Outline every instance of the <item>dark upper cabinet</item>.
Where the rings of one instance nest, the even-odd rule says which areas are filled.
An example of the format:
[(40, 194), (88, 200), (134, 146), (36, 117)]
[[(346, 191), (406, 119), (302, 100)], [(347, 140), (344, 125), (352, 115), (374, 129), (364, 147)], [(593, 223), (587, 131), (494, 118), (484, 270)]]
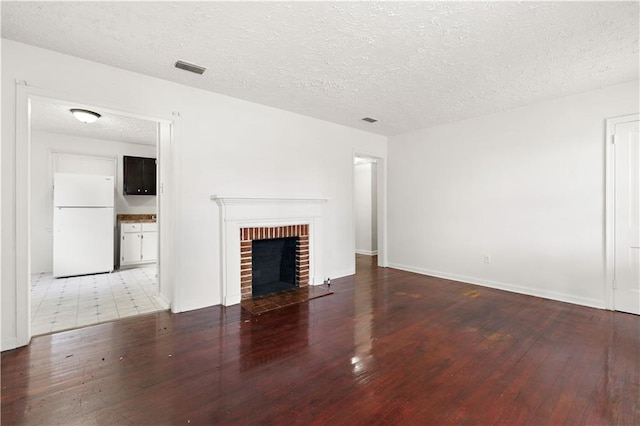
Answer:
[(124, 168), (124, 195), (156, 195), (156, 159), (140, 157), (124, 156), (123, 158)]

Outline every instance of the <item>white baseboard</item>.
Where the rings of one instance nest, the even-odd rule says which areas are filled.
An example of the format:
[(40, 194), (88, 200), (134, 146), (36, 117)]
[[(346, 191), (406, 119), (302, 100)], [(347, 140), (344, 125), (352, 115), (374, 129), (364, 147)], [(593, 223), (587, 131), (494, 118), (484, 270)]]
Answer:
[(231, 306), (242, 303), (241, 302), (241, 297), (240, 293), (235, 295), (229, 295), (225, 297), (223, 297), (222, 304), (225, 306)]
[(514, 284), (500, 282), (481, 279), (473, 277), (432, 270), (389, 262), (389, 267), (415, 273), (467, 283), (502, 290), (564, 302), (574, 304), (601, 309), (605, 309), (605, 305), (604, 300), (593, 299), (562, 293), (522, 286)]
[(19, 347), (17, 337), (11, 337), (2, 340), (2, 344), (1, 351), (4, 351), (14, 349), (18, 347)]
[(329, 276), (330, 277), (332, 281), (336, 279), (356, 274), (355, 267), (352, 269), (348, 269), (334, 272), (334, 274)]
[(371, 251), (356, 249), (355, 252), (357, 254), (372, 256), (376, 255), (378, 254), (377, 250)]

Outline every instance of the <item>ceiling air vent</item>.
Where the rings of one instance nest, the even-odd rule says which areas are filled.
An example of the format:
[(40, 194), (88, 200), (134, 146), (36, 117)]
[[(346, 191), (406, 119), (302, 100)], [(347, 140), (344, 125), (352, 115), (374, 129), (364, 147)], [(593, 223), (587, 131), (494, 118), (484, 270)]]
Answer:
[(181, 69), (198, 74), (202, 75), (205, 72), (206, 68), (196, 65), (192, 64), (182, 61), (178, 61), (175, 63), (175, 67)]
[(362, 118), (362, 120), (367, 122), (372, 123), (376, 122), (379, 120), (369, 117), (364, 117), (366, 118)]

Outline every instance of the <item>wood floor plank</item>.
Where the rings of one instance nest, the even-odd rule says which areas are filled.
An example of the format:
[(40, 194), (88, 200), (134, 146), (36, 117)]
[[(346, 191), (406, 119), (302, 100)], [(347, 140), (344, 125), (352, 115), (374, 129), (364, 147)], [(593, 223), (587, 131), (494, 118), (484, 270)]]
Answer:
[(163, 312), (35, 338), (30, 346), (2, 353), (2, 423), (7, 425), (54, 424), (156, 424), (302, 424), (306, 425), (345, 424), (640, 424), (640, 317), (551, 301), (375, 266), (370, 257), (357, 256), (357, 275), (332, 281), (333, 295), (255, 316), (237, 306), (225, 308), (218, 306), (175, 315)]

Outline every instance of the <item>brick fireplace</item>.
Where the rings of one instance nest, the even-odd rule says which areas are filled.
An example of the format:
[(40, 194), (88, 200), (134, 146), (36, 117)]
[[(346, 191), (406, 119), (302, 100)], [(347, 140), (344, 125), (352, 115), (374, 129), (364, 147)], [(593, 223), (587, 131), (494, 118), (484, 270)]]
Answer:
[(253, 281), (252, 268), (253, 241), (296, 237), (295, 261), (296, 265), (295, 270), (295, 285), (298, 287), (304, 287), (308, 285), (309, 281), (309, 224), (299, 224), (297, 225), (253, 227), (245, 227), (240, 229), (240, 270), (241, 300), (252, 299), (252, 285)]
[(251, 287), (247, 287), (252, 278), (251, 255), (254, 241), (277, 238), (297, 237), (296, 248), (296, 286), (318, 285), (323, 283), (324, 250), (323, 245), (324, 207), (328, 200), (321, 198), (269, 198), (247, 197), (226, 197), (214, 195), (210, 198), (219, 205), (220, 278), (221, 302), (224, 306), (231, 306), (251, 297)]

